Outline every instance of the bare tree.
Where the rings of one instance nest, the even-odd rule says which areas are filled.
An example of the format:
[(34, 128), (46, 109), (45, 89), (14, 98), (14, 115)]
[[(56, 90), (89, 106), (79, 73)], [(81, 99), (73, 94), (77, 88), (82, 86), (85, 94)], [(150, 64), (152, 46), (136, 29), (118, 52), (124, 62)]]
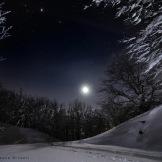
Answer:
[(128, 55), (122, 55), (117, 57), (107, 69), (105, 78), (103, 81), (100, 89), (102, 102), (101, 101), (102, 106), (104, 109), (108, 109), (109, 112), (111, 117), (115, 115), (116, 116), (122, 121), (123, 119), (119, 116), (123, 114), (123, 118), (127, 119), (126, 114), (129, 115), (128, 118), (144, 112), (148, 110), (154, 106), (160, 104), (160, 97), (159, 93), (161, 93), (162, 85), (161, 87), (162, 80), (160, 79), (155, 79), (155, 75), (156, 74), (152, 73), (147, 74), (143, 73), (143, 69), (145, 69), (146, 64), (142, 63), (137, 63), (135, 59), (130, 59)]

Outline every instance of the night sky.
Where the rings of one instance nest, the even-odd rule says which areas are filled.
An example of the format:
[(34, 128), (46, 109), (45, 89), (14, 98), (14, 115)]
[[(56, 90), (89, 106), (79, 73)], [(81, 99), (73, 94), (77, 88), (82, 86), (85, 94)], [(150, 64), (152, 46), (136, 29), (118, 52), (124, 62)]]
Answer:
[[(13, 26), (12, 30), (10, 31), (11, 37), (1, 41), (0, 44), (0, 55), (8, 59), (0, 63), (0, 79), (3, 85), (10, 89), (18, 90), (22, 88), (26, 94), (47, 97), (51, 99), (56, 99), (60, 102), (67, 103), (77, 98), (89, 104), (95, 105), (97, 101), (97, 95), (96, 91), (103, 76), (106, 65), (111, 62), (111, 58), (115, 53), (119, 53), (122, 47), (118, 41), (124, 37), (124, 32), (125, 30), (121, 20), (117, 19), (114, 19), (115, 12), (110, 8), (103, 9), (102, 7), (96, 8), (98, 7), (93, 6), (86, 10), (83, 10), (84, 6), (89, 4), (88, 0), (64, 0), (60, 1), (46, 0), (5, 0), (4, 9), (12, 11), (7, 18), (7, 24)], [(91, 85), (92, 93), (88, 96), (82, 96), (79, 92), (79, 87), (85, 83)]]

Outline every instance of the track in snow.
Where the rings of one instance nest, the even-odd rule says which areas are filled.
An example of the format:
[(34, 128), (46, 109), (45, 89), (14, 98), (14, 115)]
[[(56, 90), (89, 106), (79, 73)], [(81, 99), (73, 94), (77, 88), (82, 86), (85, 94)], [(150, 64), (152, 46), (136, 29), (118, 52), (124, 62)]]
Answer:
[(149, 158), (143, 157), (137, 157), (129, 155), (124, 155), (116, 153), (114, 153), (106, 151), (97, 150), (86, 148), (82, 148), (70, 146), (65, 146), (67, 147), (61, 146), (51, 146), (47, 144), (29, 144), (27, 145), (12, 145), (0, 146), (0, 162), (18, 162), (16, 161), (25, 162), (75, 162), (152, 162), (161, 161), (159, 160), (154, 160)]

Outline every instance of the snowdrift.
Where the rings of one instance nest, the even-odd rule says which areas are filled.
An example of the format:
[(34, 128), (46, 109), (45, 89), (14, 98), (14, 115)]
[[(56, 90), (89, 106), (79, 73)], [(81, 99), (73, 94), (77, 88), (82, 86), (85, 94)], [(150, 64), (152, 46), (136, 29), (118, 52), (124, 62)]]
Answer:
[(113, 145), (134, 148), (147, 150), (162, 151), (162, 105), (154, 109), (136, 117), (128, 121), (123, 123), (116, 127), (106, 132), (91, 138), (86, 139), (79, 141), (82, 143), (86, 143), (100, 145)]
[(26, 144), (39, 143), (43, 143), (52, 141), (53, 139), (47, 135), (43, 133), (32, 129), (26, 128), (19, 128), (15, 126), (12, 126), (1, 124), (0, 129), (0, 145), (9, 144)]

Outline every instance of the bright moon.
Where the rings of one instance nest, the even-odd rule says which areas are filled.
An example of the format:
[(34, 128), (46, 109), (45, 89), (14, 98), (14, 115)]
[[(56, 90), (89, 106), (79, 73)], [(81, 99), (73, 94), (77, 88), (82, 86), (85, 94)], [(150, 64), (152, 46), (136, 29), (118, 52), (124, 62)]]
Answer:
[(86, 85), (85, 85), (81, 87), (81, 93), (84, 95), (88, 95), (90, 92), (90, 87)]

